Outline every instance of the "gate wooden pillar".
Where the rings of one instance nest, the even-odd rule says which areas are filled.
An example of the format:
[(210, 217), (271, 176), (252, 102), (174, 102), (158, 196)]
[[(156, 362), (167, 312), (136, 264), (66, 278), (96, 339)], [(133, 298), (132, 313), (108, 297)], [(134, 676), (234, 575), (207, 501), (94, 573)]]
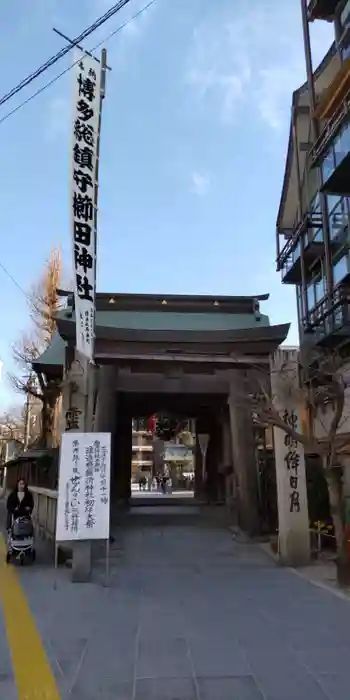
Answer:
[[(221, 427), (217, 417), (214, 413), (196, 419), (196, 438), (195, 461), (195, 496), (203, 498), (211, 502), (215, 502), (218, 495), (218, 489), (219, 467), (221, 456)], [(206, 459), (206, 483), (203, 483), (202, 462), (202, 457), (198, 437), (201, 434), (207, 434), (209, 438)]]
[(118, 400), (118, 409), (117, 428), (115, 438), (115, 456), (114, 479), (114, 498), (118, 501), (128, 502), (131, 495), (131, 473), (132, 451), (132, 417), (124, 402), (119, 396)]
[(236, 487), (238, 523), (243, 530), (250, 535), (260, 534), (260, 527), (258, 493), (257, 468), (255, 450), (255, 441), (252, 414), (244, 394), (247, 388), (242, 371), (236, 370), (231, 376), (228, 402), (230, 415), (230, 421), (232, 445), (233, 464), (235, 475)]

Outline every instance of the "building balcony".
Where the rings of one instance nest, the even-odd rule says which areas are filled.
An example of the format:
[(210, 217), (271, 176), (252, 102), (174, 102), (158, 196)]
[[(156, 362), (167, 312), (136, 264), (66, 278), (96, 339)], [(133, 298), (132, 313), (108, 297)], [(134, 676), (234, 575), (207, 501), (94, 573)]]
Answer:
[(309, 163), (310, 167), (314, 167), (320, 165), (323, 159), (325, 154), (336, 139), (343, 126), (347, 121), (349, 117), (350, 103), (350, 89), (344, 99), (328, 120), (318, 139), (315, 142), (309, 152)]
[(301, 238), (303, 237), (304, 252), (303, 255), (306, 269), (323, 253), (324, 245), (322, 235), (322, 218), (320, 214), (313, 214), (311, 215), (305, 215), (301, 221), (296, 227), (292, 235), (288, 240), (281, 252), (277, 260), (277, 271), (282, 271), (282, 279), (283, 283), (292, 284), (300, 284), (302, 280), (301, 265)]
[(131, 464), (133, 473), (145, 471), (148, 472), (152, 471), (153, 465), (153, 461), (151, 460), (142, 460), (132, 459), (132, 463)]
[(132, 446), (132, 450), (134, 451), (141, 452), (152, 452), (153, 450), (153, 445), (142, 444), (138, 443), (134, 443)]
[(350, 125), (348, 121), (341, 128), (337, 135), (334, 139), (330, 147), (324, 155), (321, 165), (323, 183), (322, 190), (327, 194), (343, 196), (350, 196)]
[(308, 4), (307, 12), (309, 21), (313, 21), (317, 19), (322, 20), (331, 21), (333, 20), (335, 11), (338, 4), (339, 0), (310, 0)]
[(344, 284), (336, 288), (333, 292), (330, 298), (325, 298), (313, 309), (309, 312), (308, 316), (303, 322), (305, 338), (310, 344), (317, 345), (324, 347), (335, 347), (345, 340), (350, 338), (350, 313), (349, 309), (350, 299), (350, 272), (348, 278), (344, 280)]
[(317, 165), (321, 168), (323, 185), (321, 190), (328, 194), (346, 196), (350, 194), (350, 125), (349, 121), (350, 97), (350, 91), (347, 99), (338, 110), (330, 122), (329, 122), (310, 152), (310, 165), (313, 166)]
[(350, 89), (350, 58), (348, 58), (342, 62), (331, 83), (322, 93), (315, 110), (314, 117), (320, 120), (330, 120), (346, 98)]

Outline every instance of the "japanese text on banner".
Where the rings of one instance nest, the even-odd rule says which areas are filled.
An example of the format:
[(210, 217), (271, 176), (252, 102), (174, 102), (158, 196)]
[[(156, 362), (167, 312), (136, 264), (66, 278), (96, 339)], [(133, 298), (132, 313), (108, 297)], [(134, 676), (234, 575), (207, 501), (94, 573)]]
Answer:
[(75, 283), (76, 343), (77, 350), (93, 361), (94, 345), (96, 269), (95, 252), (96, 240), (97, 168), (99, 125), (101, 102), (100, 95), (101, 69), (92, 57), (84, 55), (76, 65), (75, 78), (72, 159), (73, 166), (72, 170), (71, 201), (73, 240), (74, 277)]

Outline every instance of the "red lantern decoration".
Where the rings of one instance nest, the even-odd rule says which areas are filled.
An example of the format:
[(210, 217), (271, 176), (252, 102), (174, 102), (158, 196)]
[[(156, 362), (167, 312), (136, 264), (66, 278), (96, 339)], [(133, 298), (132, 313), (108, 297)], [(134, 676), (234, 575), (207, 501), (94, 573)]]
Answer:
[(147, 421), (147, 430), (154, 435), (154, 434), (156, 430), (157, 419), (155, 415), (153, 415), (149, 417)]

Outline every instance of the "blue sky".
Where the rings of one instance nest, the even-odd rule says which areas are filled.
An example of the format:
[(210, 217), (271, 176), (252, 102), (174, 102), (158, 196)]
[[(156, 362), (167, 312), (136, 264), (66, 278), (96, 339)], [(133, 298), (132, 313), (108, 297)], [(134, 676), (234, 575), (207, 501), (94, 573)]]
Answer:
[[(228, 294), (254, 294), (270, 292), (271, 298), (262, 308), (274, 324), (296, 320), (294, 288), (282, 285), (275, 269), (275, 223), (283, 176), (292, 90), (305, 80), (299, 1), (273, 0), (157, 0), (152, 7), (106, 44), (111, 71), (107, 75), (107, 95), (104, 106), (100, 180), (98, 259), (98, 291)], [(62, 248), (68, 279), (70, 275), (69, 162), (73, 76), (69, 73), (0, 125), (2, 153), (1, 181), (2, 201), (1, 234), (1, 261), (26, 291), (38, 277), (53, 246)], [(1, 4), (0, 19), (2, 34), (0, 61), (3, 66), (1, 88), (3, 94), (63, 46), (62, 40), (51, 31), (54, 26), (70, 36), (76, 35), (113, 4), (111, 0), (26, 0)], [(12, 368), (10, 344), (29, 326), (27, 300), (0, 268), (0, 357), (4, 364), (0, 393), (0, 409), (19, 400), (11, 393), (4, 374)], [(88, 50), (145, 5), (147, 0), (134, 0), (86, 42)], [(17, 97), (0, 108), (0, 118), (73, 61), (70, 54)], [(320, 21), (312, 29), (315, 65), (331, 44), (332, 27)], [(295, 322), (287, 342), (293, 344), (298, 340)]]

